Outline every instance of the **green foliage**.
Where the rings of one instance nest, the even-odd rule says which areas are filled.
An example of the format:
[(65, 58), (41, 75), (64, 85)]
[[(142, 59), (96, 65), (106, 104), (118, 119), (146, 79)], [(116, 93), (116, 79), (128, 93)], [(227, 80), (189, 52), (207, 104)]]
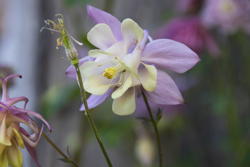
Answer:
[(80, 5), (89, 3), (92, 1), (90, 0), (64, 0), (64, 3), (68, 6)]
[(70, 104), (73, 100), (76, 100), (79, 96), (79, 91), (77, 86), (76, 85), (58, 86), (59, 85), (52, 87), (43, 95), (41, 106), (42, 110), (42, 114), (43, 114), (45, 118), (49, 118), (59, 112), (65, 107)]

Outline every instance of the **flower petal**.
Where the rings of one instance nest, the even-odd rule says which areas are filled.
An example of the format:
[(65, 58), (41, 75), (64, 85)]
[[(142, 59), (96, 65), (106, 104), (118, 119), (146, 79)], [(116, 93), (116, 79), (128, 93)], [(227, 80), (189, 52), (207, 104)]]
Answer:
[(122, 23), (121, 28), (123, 36), (123, 38), (126, 44), (128, 50), (132, 44), (132, 46), (138, 43), (143, 40), (144, 35), (144, 31), (143, 30), (136, 22), (131, 19), (125, 19)]
[[(76, 79), (76, 71), (73, 65), (70, 65), (66, 70), (65, 72), (66, 76), (70, 77), (71, 78)], [(81, 65), (86, 62), (91, 61), (95, 60), (94, 59), (94, 58), (87, 56), (82, 58), (79, 60), (79, 65)]]
[(87, 37), (88, 41), (92, 44), (98, 48), (102, 49), (106, 49), (113, 45), (116, 41), (116, 40), (113, 34), (111, 28), (106, 24), (101, 23), (96, 25), (88, 32)]
[[(137, 98), (136, 103), (136, 112), (134, 114), (135, 117), (137, 118), (150, 120), (150, 117), (145, 103), (142, 96), (141, 96)], [(155, 104), (150, 101), (148, 101), (154, 117), (156, 119), (157, 117), (158, 112), (159, 114), (160, 105)]]
[(130, 88), (132, 89), (127, 90), (122, 96), (118, 98), (113, 100), (112, 109), (115, 114), (123, 116), (123, 115), (127, 115), (131, 114), (135, 112), (136, 105), (135, 100), (135, 88)]
[(37, 154), (36, 155), (36, 150), (28, 144), (26, 143), (25, 142), (25, 147), (29, 153), (35, 163), (37, 167), (41, 167), (38, 161)]
[(1, 155), (0, 153), (0, 161), (1, 167), (8, 167), (8, 158), (6, 152), (5, 154), (5, 149), (4, 151)]
[(153, 64), (161, 68), (172, 70), (176, 72), (181, 73), (185, 72), (193, 67), (200, 60), (196, 53), (192, 51), (192, 50), (182, 43), (167, 39), (159, 39), (151, 42), (147, 45), (146, 46), (143, 52), (143, 54), (142, 61), (148, 64)]
[(7, 134), (8, 132), (8, 130), (6, 126), (6, 114), (1, 121), (0, 128), (0, 144), (7, 145), (5, 146), (10, 146), (12, 145), (10, 140), (11, 140), (9, 135)]
[(157, 85), (155, 91), (151, 92), (146, 92), (147, 95), (150, 101), (151, 101), (154, 103), (162, 105), (174, 105), (183, 103), (183, 98), (178, 88), (175, 83), (170, 76), (166, 73), (162, 71), (158, 71), (157, 76)]
[(7, 151), (7, 154), (9, 162), (9, 166), (16, 167), (21, 167), (23, 164), (23, 159), (21, 151), (19, 150), (17, 146), (14, 145), (14, 146), (9, 147)]
[(121, 24), (119, 20), (110, 14), (102, 10), (96, 8), (92, 6), (88, 5), (87, 8), (88, 15), (98, 24), (99, 23), (104, 23), (110, 26), (111, 29), (117, 40), (121, 40), (122, 39), (121, 28)]
[(144, 67), (139, 69), (139, 78), (142, 85), (145, 90), (150, 91), (154, 91), (156, 87), (157, 79), (157, 69), (152, 65), (148, 65), (143, 63)]
[[(89, 109), (95, 108), (96, 107), (105, 101), (111, 94), (113, 90), (114, 89), (109, 89), (107, 92), (102, 95), (90, 95), (90, 96), (87, 100), (88, 105)], [(81, 111), (85, 111), (85, 108), (83, 104), (80, 109)]]
[(96, 75), (94, 76), (88, 77), (85, 81), (84, 79), (83, 85), (84, 83), (84, 87), (86, 90), (88, 92), (95, 95), (101, 95), (105, 93), (112, 85), (111, 83), (107, 83), (106, 80), (108, 80), (101, 75)]
[(132, 81), (132, 77), (130, 76), (128, 76), (120, 87), (115, 90), (112, 94), (112, 98), (115, 99), (120, 97), (131, 87), (133, 82)]

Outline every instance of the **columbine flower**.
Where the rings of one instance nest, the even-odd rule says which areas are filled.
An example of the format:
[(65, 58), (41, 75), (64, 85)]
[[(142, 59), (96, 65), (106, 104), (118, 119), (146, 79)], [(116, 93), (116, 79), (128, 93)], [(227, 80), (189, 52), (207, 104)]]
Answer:
[(203, 12), (203, 20), (206, 25), (211, 26), (217, 26), (221, 27), (223, 31), (228, 33), (232, 33), (239, 29), (240, 28), (244, 29), (250, 32), (250, 20), (249, 16), (250, 6), (250, 2), (245, 0), (207, 0)]
[[(131, 19), (126, 19), (121, 22), (110, 14), (89, 5), (87, 8), (89, 16), (97, 23), (89, 32), (87, 35), (89, 41), (99, 49), (91, 50), (90, 49), (88, 57), (94, 58), (94, 61), (88, 61), (84, 58), (85, 63), (80, 66), (83, 79), (85, 90), (92, 94), (88, 100), (89, 107), (92, 108), (104, 102), (107, 97), (111, 96), (113, 99), (113, 112), (119, 115), (125, 115), (132, 114), (136, 109), (136, 99), (140, 94), (138, 90), (142, 86), (151, 102), (162, 105), (178, 104), (183, 102), (182, 96), (174, 82), (169, 75), (161, 70), (166, 69), (181, 73), (185, 72), (195, 65), (199, 60), (198, 56), (193, 51), (183, 44), (169, 39), (160, 39), (151, 41), (148, 43), (149, 36), (147, 32), (142, 29), (138, 24)], [(68, 70), (72, 70), (72, 66)]]
[(203, 51), (207, 50), (212, 54), (210, 55), (217, 56), (219, 52), (219, 51), (218, 47), (213, 38), (206, 28), (202, 23), (200, 18), (195, 16), (191, 17), (190, 15), (190, 17), (178, 18), (172, 20), (167, 24), (160, 29), (157, 33), (157, 38), (167, 38), (172, 39), (185, 44), (196, 52), (199, 53), (203, 52)]
[[(24, 97), (20, 97), (10, 98), (8, 95), (7, 86), (7, 82), (11, 79), (17, 77), (22, 77), (19, 75), (10, 75), (5, 78), (0, 78), (0, 80), (2, 83), (2, 98), (0, 102), (0, 161), (1, 167), (22, 167), (23, 160), (22, 155), (20, 149), (25, 147), (29, 152), (39, 167), (36, 156), (34, 148), (38, 143), (40, 138), (43, 131), (43, 125), (41, 129), (31, 117), (34, 117), (41, 121), (50, 129), (49, 125), (42, 117), (42, 116), (34, 112), (30, 111), (26, 109), (26, 105), (28, 102), (28, 98)], [(22, 108), (16, 107), (15, 104), (20, 102), (24, 102), (24, 107)], [(25, 127), (30, 129), (29, 132), (25, 130)]]

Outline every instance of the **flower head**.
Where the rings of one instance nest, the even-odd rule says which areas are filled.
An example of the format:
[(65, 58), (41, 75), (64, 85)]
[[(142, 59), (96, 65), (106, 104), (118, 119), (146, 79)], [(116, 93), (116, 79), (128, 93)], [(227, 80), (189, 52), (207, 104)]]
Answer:
[[(21, 75), (11, 75), (0, 79), (2, 83), (2, 98), (0, 102), (0, 161), (1, 167), (21, 167), (23, 162), (22, 156), (20, 148), (26, 148), (30, 153), (32, 157), (36, 162), (39, 167), (34, 149), (34, 148), (38, 143), (40, 139), (41, 135), (43, 131), (43, 124), (41, 128), (38, 125), (31, 117), (35, 117), (37, 119), (42, 121), (44, 125), (50, 129), (49, 125), (42, 117), (42, 116), (34, 112), (27, 110), (26, 106), (28, 102), (28, 98), (24, 97), (20, 97), (10, 98), (8, 95), (7, 84), (10, 79), (18, 77), (21, 78)], [(14, 106), (20, 102), (24, 102), (24, 106), (21, 108)], [(27, 127), (30, 131), (26, 131)]]
[(136, 103), (137, 97), (141, 95), (139, 91), (141, 86), (147, 93), (149, 99), (157, 104), (178, 104), (183, 102), (182, 96), (174, 82), (169, 75), (162, 71), (162, 69), (169, 69), (181, 73), (186, 71), (195, 65), (199, 60), (198, 56), (193, 51), (183, 44), (169, 39), (160, 39), (151, 41), (151, 38), (146, 30), (143, 30), (136, 22), (131, 19), (125, 19), (121, 22), (116, 18), (108, 13), (88, 5), (87, 9), (89, 15), (97, 24), (87, 33), (88, 41), (99, 49), (90, 50), (87, 57), (92, 57), (93, 60), (87, 61), (80, 66), (84, 86), (87, 91), (92, 94), (88, 100), (89, 107), (92, 108), (105, 101), (107, 97), (111, 96), (113, 100), (113, 112), (119, 115), (125, 115), (132, 114), (136, 109)]
[(219, 26), (222, 30), (224, 32), (228, 33), (232, 33), (239, 29), (244, 29), (248, 32), (250, 32), (250, 19), (249, 15), (250, 7), (250, 3), (249, 1), (241, 0), (207, 0), (205, 4), (205, 7), (202, 14), (203, 22), (208, 26)]
[(175, 40), (181, 42), (185, 44), (196, 52), (199, 53), (203, 52), (203, 51), (207, 50), (212, 54), (210, 55), (217, 56), (219, 52), (219, 51), (218, 47), (213, 38), (213, 37), (202, 23), (200, 18), (195, 16), (190, 17), (178, 18), (176, 18), (172, 20), (167, 24), (162, 27), (157, 33), (157, 38), (167, 38)]

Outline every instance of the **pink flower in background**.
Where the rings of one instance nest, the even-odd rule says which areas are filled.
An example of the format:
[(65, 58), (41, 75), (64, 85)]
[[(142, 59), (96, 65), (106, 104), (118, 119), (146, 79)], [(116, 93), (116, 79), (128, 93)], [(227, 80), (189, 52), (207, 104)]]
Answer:
[[(31, 117), (33, 117), (41, 121), (46, 125), (48, 129), (51, 129), (49, 124), (42, 118), (42, 116), (37, 113), (27, 110), (26, 106), (28, 102), (28, 98), (24, 97), (20, 97), (10, 98), (8, 95), (7, 84), (9, 80), (17, 77), (21, 78), (21, 75), (11, 75), (0, 79), (2, 83), (2, 98), (0, 102), (0, 161), (1, 167), (23, 167), (23, 161), (22, 154), (20, 150), (22, 148), (26, 148), (31, 155), (34, 160), (37, 164), (39, 166), (34, 148), (38, 143), (40, 139), (41, 135), (43, 131), (43, 124), (41, 128)], [(24, 102), (24, 106), (21, 108), (14, 106), (20, 102)]]
[[(135, 112), (137, 100), (141, 96), (139, 90), (142, 85), (150, 102), (159, 106), (170, 105), (174, 105), (182, 103), (183, 99), (179, 90), (175, 83), (169, 75), (161, 70), (167, 69), (179, 73), (183, 73), (190, 69), (199, 61), (199, 57), (193, 51), (183, 44), (169, 39), (165, 39), (151, 40), (146, 31), (141, 29), (138, 24), (131, 19), (125, 19), (122, 23), (116, 18), (108, 13), (88, 5), (87, 11), (89, 16), (98, 24), (88, 33), (88, 40), (99, 49), (97, 50), (90, 50), (89, 55), (84, 58), (84, 62), (81, 66), (81, 70), (86, 90), (92, 94), (88, 100), (89, 107), (93, 108), (101, 104), (110, 96), (114, 99), (113, 110), (116, 114), (123, 115), (131, 114)], [(71, 76), (75, 76), (71, 65), (66, 73), (70, 72)], [(89, 56), (92, 56), (95, 60), (89, 61)], [(91, 81), (95, 78), (94, 82)]]
[(200, 18), (195, 16), (191, 17), (177, 18), (172, 20), (158, 31), (156, 35), (156, 38), (167, 38), (172, 39), (185, 44), (196, 52), (199, 53), (204, 52), (206, 49), (213, 56), (217, 56), (219, 53), (219, 49), (212, 36), (208, 31), (203, 25), (201, 22)]
[(216, 26), (218, 26), (221, 30), (222, 31), (226, 33), (233, 33), (239, 29), (244, 29), (248, 31), (249, 31), (250, 23), (250, 18), (249, 20), (250, 14), (249, 15), (250, 9), (250, 1), (246, 0), (207, 0), (203, 11), (202, 14), (202, 19), (205, 25), (209, 27)]
[(201, 8), (204, 2), (204, 0), (178, 0), (177, 2), (177, 6), (178, 10), (179, 10), (186, 13), (194, 13), (198, 12)]

